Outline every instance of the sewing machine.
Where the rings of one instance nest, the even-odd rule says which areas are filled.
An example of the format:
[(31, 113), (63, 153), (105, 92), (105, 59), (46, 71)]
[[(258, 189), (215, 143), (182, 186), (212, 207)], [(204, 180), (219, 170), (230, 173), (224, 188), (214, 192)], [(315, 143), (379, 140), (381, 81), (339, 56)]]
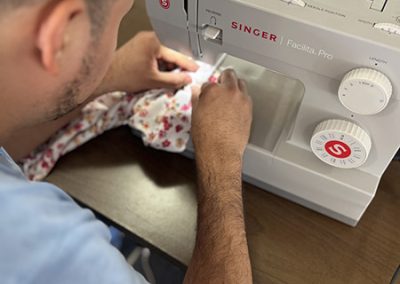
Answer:
[(396, 127), (400, 121), (399, 89), (400, 47), (400, 2), (393, 0), (266, 0), (147, 0), (147, 9), (154, 28), (163, 44), (201, 60), (217, 65), (220, 70), (232, 66), (248, 83), (254, 103), (254, 121), (250, 143), (246, 151), (244, 166), (244, 175), (246, 181), (350, 225), (356, 225), (374, 197), (381, 178), (400, 145), (400, 129)]

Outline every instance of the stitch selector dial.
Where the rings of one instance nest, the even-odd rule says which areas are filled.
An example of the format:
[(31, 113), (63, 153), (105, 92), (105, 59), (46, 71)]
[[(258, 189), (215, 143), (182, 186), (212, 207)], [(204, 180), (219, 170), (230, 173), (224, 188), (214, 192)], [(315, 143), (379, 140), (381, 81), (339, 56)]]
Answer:
[(386, 75), (376, 70), (367, 68), (360, 68), (352, 71), (347, 74), (342, 81), (338, 93), (340, 101), (345, 107), (356, 114), (367, 115), (372, 115), (377, 114), (385, 109), (389, 102), (392, 95), (393, 89), (391, 82)]
[(311, 142), (311, 147), (314, 154), (322, 161), (332, 166), (339, 168), (348, 169), (357, 168), (363, 165), (367, 161), (372, 145), (371, 138), (367, 132), (357, 125), (351, 122), (343, 120), (328, 120), (319, 124), (315, 130)]

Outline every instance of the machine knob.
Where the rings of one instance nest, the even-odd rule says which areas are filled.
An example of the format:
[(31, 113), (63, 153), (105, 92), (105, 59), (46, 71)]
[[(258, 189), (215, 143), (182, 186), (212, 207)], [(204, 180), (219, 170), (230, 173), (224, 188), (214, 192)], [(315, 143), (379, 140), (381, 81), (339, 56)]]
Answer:
[(346, 74), (341, 83), (338, 94), (340, 101), (346, 108), (355, 113), (363, 115), (374, 115), (384, 110), (388, 104), (392, 95), (393, 91), (392, 83), (391, 82), (386, 75), (376, 70), (367, 68), (359, 68), (361, 69), (356, 69)]
[(307, 6), (306, 5), (306, 3), (302, 0), (280, 0), (283, 2), (293, 5), (303, 7)]
[(376, 23), (375, 25), (374, 23), (374, 28), (379, 29), (390, 34), (399, 35), (400, 35), (400, 26), (396, 24), (388, 23)]
[(313, 152), (319, 159), (328, 164), (337, 168), (348, 169), (357, 168), (363, 165), (367, 161), (372, 145), (371, 138), (367, 132), (357, 125), (351, 122), (343, 120), (328, 120), (319, 124), (315, 130), (311, 142), (311, 147)]

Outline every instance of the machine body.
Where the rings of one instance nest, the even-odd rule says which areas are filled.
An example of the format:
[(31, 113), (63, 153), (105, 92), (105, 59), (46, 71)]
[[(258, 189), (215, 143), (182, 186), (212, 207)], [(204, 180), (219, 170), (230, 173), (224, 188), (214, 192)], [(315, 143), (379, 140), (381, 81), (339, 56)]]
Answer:
[(240, 75), (249, 81), (250, 91), (254, 101), (254, 122), (250, 143), (246, 151), (244, 163), (244, 173), (246, 181), (355, 227), (375, 195), (382, 176), (400, 146), (400, 132), (396, 125), (400, 119), (400, 81), (399, 77), (400, 59), (400, 2), (393, 0), (337, 0), (333, 1), (307, 0), (147, 0), (147, 7), (154, 29), (165, 45), (211, 64), (215, 64), (224, 53), (229, 55), (219, 68), (234, 66)]

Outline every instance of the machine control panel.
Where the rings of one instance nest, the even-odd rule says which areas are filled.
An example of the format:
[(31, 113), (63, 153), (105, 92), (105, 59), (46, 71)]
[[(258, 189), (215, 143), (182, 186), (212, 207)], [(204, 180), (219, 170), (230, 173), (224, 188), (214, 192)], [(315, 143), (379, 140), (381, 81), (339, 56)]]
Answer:
[(385, 31), (393, 35), (400, 35), (400, 2), (395, 0), (353, 0), (349, 2), (348, 0), (322, 1), (320, 0), (279, 0), (279, 1), (295, 6), (306, 8), (305, 11), (314, 14), (325, 14), (326, 18), (332, 18), (347, 20), (354, 20), (354, 28), (360, 24), (364, 24), (376, 29)]
[(313, 152), (319, 159), (327, 164), (338, 168), (347, 169), (357, 168), (363, 165), (367, 160), (371, 150), (372, 144), (371, 138), (367, 132), (357, 125), (351, 122), (344, 120), (328, 120), (319, 124), (315, 130), (311, 142), (311, 147)]

